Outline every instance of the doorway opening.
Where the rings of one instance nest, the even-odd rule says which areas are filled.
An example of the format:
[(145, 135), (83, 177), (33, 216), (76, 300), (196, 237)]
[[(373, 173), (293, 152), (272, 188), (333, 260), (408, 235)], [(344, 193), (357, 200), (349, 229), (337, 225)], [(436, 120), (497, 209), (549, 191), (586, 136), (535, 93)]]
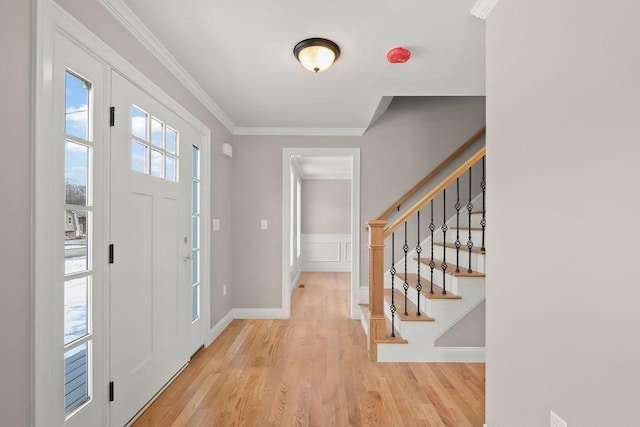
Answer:
[[(350, 297), (349, 308), (351, 318), (358, 319), (360, 260), (360, 161), (358, 148), (284, 148), (283, 152), (282, 245), (282, 304), (284, 317), (289, 317), (291, 313), (291, 295), (298, 281), (301, 271), (311, 268), (320, 271), (350, 271)], [(339, 214), (333, 219), (322, 216), (316, 226), (332, 229), (334, 233), (307, 233), (318, 229), (303, 229), (305, 222), (301, 216), (305, 214), (303, 190), (305, 180), (319, 181), (315, 185), (307, 184), (321, 193), (335, 190), (348, 195), (346, 201), (340, 201), (341, 206), (336, 208), (345, 213), (346, 219)], [(304, 249), (313, 251), (315, 260), (303, 255)], [(327, 185), (321, 185), (324, 180), (337, 181)]]

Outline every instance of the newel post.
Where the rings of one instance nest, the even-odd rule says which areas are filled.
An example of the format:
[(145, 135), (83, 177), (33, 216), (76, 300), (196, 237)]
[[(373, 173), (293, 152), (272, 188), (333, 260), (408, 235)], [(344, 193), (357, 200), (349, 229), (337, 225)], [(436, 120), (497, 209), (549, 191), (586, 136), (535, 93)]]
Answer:
[(387, 223), (385, 220), (374, 220), (368, 222), (369, 234), (369, 304), (370, 316), (369, 352), (371, 361), (377, 361), (377, 349), (376, 342), (386, 337), (386, 322), (383, 310), (384, 286), (383, 280), (384, 274), (384, 229)]

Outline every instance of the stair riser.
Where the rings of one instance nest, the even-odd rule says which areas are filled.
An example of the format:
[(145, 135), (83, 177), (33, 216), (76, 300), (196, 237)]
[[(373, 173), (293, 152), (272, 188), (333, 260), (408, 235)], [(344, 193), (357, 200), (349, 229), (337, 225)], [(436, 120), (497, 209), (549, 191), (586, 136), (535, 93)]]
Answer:
[[(461, 247), (459, 253), (459, 258), (457, 263), (456, 257), (456, 250), (457, 249), (434, 245), (434, 258), (442, 260), (445, 250), (446, 252), (446, 259), (448, 263), (455, 263), (459, 266), (461, 270), (466, 271), (469, 265), (469, 253), (465, 245)], [(471, 255), (471, 267), (473, 271), (485, 272), (485, 256), (486, 255), (472, 252)], [(428, 250), (430, 256), (430, 247)]]
[[(471, 230), (472, 241), (474, 247), (482, 247), (482, 230)], [(467, 229), (460, 229), (460, 240), (462, 247), (466, 247), (468, 240), (468, 233), (469, 233)], [(446, 234), (446, 242), (451, 243), (455, 243), (456, 239), (456, 229), (449, 229)], [(436, 235), (435, 241), (442, 241), (442, 234), (439, 239)]]
[[(471, 223), (472, 227), (481, 227), (482, 214), (473, 214), (471, 217)], [(468, 226), (469, 222), (467, 211), (465, 209), (464, 214), (461, 210), (460, 215), (460, 225), (463, 226)], [(455, 218), (454, 216), (454, 220), (451, 226), (455, 226)]]
[[(446, 290), (457, 294), (457, 279), (465, 279), (465, 277), (457, 277), (450, 274), (443, 274), (441, 268), (441, 264), (437, 263), (434, 269), (433, 276), (433, 284), (443, 287), (443, 278), (446, 285)], [(426, 280), (422, 281), (423, 291), (428, 293), (429, 289), (428, 283), (431, 279), (431, 271), (429, 266), (425, 264), (421, 264), (420, 276)], [(408, 264), (407, 272), (411, 273), (417, 273), (417, 262), (413, 261)], [(395, 289), (402, 290), (404, 281), (397, 276), (395, 279)], [(385, 288), (391, 288), (391, 277), (387, 275), (385, 278)], [(397, 273), (404, 273), (404, 267), (403, 269)], [(410, 285), (417, 285), (413, 282), (409, 282)]]

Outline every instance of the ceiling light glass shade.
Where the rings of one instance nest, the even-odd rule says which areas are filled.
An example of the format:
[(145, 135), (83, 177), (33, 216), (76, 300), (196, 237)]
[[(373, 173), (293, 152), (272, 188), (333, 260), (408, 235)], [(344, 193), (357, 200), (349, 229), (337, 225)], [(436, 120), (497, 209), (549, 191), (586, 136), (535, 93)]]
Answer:
[(294, 48), (294, 55), (305, 68), (316, 73), (323, 71), (330, 67), (340, 55), (340, 48), (332, 41), (320, 38), (311, 38), (299, 42)]

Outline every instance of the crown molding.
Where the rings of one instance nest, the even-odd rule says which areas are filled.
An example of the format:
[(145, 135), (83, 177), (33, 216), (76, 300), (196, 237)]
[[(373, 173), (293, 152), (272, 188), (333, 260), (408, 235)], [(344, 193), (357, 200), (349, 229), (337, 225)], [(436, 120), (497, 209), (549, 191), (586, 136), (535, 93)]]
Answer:
[(481, 19), (486, 19), (491, 12), (500, 0), (478, 0), (473, 7), (470, 12), (473, 15)]
[(120, 23), (146, 48), (161, 62), (164, 67), (181, 82), (190, 93), (208, 109), (210, 113), (220, 121), (232, 134), (235, 133), (236, 127), (232, 121), (195, 80), (180, 64), (175, 58), (131, 10), (122, 0), (99, 0), (103, 7)]
[(290, 128), (268, 127), (236, 127), (233, 133), (234, 135), (253, 136), (362, 136), (367, 129), (365, 128)]

